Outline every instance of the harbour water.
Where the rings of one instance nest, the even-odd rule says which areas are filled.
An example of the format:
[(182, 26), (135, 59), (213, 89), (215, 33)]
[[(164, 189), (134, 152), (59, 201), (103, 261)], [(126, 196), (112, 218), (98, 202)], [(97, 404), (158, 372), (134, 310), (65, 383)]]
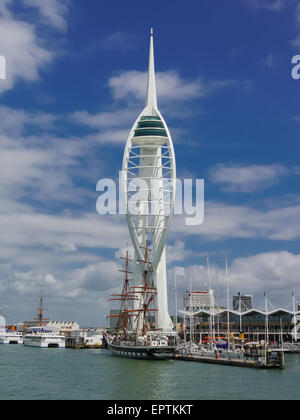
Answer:
[(2, 345), (0, 349), (0, 400), (76, 400), (80, 399), (87, 400), (178, 400), (182, 399), (203, 400), (223, 400), (230, 399), (257, 400), (261, 399), (280, 400), (300, 400), (300, 355), (286, 355), (286, 369), (282, 371), (259, 371), (234, 367), (207, 365), (194, 362), (171, 361), (149, 361), (125, 359), (111, 356), (107, 350), (73, 350), (33, 349), (22, 346)]

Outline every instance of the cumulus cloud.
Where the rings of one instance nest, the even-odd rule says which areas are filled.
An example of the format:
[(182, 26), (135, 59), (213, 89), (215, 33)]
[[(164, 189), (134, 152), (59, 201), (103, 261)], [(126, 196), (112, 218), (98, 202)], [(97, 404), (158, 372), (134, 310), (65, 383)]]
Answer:
[[(133, 122), (141, 110), (146, 96), (147, 76), (147, 72), (131, 71), (125, 71), (109, 78), (108, 82), (114, 102), (111, 111), (103, 111), (93, 114), (84, 110), (79, 110), (73, 113), (69, 116), (70, 120), (80, 125), (83, 125), (97, 132), (94, 136), (94, 140), (99, 143), (106, 143), (111, 144), (124, 142), (128, 135)], [(175, 71), (157, 72), (157, 87), (159, 94), (159, 100), (163, 108), (167, 109), (169, 117), (181, 118), (188, 118), (193, 114), (201, 112), (199, 107), (195, 110), (187, 110), (184, 104), (187, 101), (208, 96), (213, 93), (231, 87), (239, 87), (243, 90), (247, 90), (252, 86), (249, 81), (242, 82), (237, 80), (217, 80), (203, 81), (200, 77), (194, 80), (188, 80), (183, 78)], [(171, 131), (176, 134), (176, 140), (180, 141), (183, 130), (175, 127), (171, 127)], [(120, 108), (120, 103), (125, 101), (125, 105)]]
[(185, 249), (185, 245), (184, 241), (177, 241), (172, 245), (167, 245), (166, 249), (167, 261), (168, 264), (175, 262), (183, 261), (193, 254), (194, 253), (190, 251)]
[[(156, 76), (157, 82), (158, 98), (161, 103), (169, 103), (175, 100), (183, 102), (198, 98), (204, 97), (215, 91), (231, 86), (239, 84), (239, 82), (235, 80), (203, 81), (200, 77), (194, 80), (182, 79), (176, 71), (166, 71), (164, 72), (157, 72)], [(110, 78), (108, 84), (112, 91), (113, 96), (115, 100), (128, 100), (133, 99), (142, 101), (146, 98), (147, 72), (135, 71), (126, 71)]]
[[(37, 35), (35, 23), (32, 23), (16, 18), (10, 8), (12, 4), (12, 0), (2, 0), (0, 8), (0, 52), (6, 58), (7, 68), (7, 79), (0, 84), (0, 94), (13, 88), (16, 82), (22, 80), (28, 82), (37, 81), (40, 77), (41, 70), (46, 69), (53, 61), (55, 57), (55, 51), (46, 48), (43, 38), (39, 35)], [(39, 13), (44, 17), (46, 22), (54, 26), (58, 29), (66, 28), (66, 22), (63, 16), (67, 13), (67, 3), (63, 1), (51, 0), (23, 0), (24, 6), (38, 8)]]
[(32, 8), (36, 8), (42, 17), (44, 23), (53, 27), (59, 30), (65, 31), (67, 28), (67, 22), (64, 16), (68, 13), (68, 8), (69, 0), (42, 0), (44, 1), (36, 0), (22, 0), (24, 5)]
[(187, 237), (195, 235), (209, 241), (221, 240), (233, 238), (262, 238), (270, 240), (292, 240), (300, 238), (300, 228), (298, 222), (300, 212), (300, 208), (299, 204), (287, 205), (276, 203), (276, 207), (269, 209), (261, 209), (244, 205), (231, 205), (220, 202), (206, 201), (205, 206), (205, 217), (202, 225), (190, 227), (185, 225), (185, 216), (173, 216), (170, 237), (182, 240)]
[(57, 116), (39, 111), (35, 111), (31, 112), (20, 109), (13, 108), (4, 106), (0, 106), (0, 118), (1, 122), (0, 133), (3, 134), (14, 137), (23, 134), (24, 130), (29, 127), (35, 126), (37, 128), (47, 130), (53, 126), (54, 121), (58, 119)]
[(113, 111), (108, 111), (92, 114), (86, 111), (77, 111), (72, 114), (71, 117), (72, 120), (79, 124), (86, 125), (92, 128), (100, 129), (113, 128), (131, 124), (137, 117), (138, 109), (122, 108), (124, 109), (117, 109)]
[(269, 187), (277, 183), (281, 177), (289, 175), (291, 171), (282, 165), (278, 164), (266, 165), (251, 165), (247, 166), (235, 165), (227, 166), (223, 164), (218, 164), (210, 169), (209, 174), (210, 181), (214, 183), (223, 185), (222, 189), (225, 191), (252, 193)]
[[(262, 309), (264, 302), (264, 293), (267, 289), (269, 299), (274, 306), (287, 308), (291, 309), (290, 305), (293, 291), (296, 298), (300, 299), (300, 287), (298, 274), (300, 267), (300, 255), (285, 251), (278, 251), (256, 254), (241, 258), (236, 258), (229, 262), (229, 287), (231, 296), (239, 292), (253, 295), (255, 307)], [(209, 279), (207, 266), (204, 261), (202, 265), (195, 265), (183, 267), (183, 276), (177, 276), (177, 285), (180, 307), (182, 307), (182, 295), (191, 287), (195, 290), (208, 290), (209, 286)], [(210, 284), (214, 291), (215, 297), (219, 305), (227, 307), (226, 290), (226, 281), (225, 258), (222, 265), (217, 266), (212, 258), (210, 260)], [(174, 276), (173, 270), (169, 270), (169, 275), (172, 280)], [(173, 283), (170, 287), (170, 296), (174, 294), (173, 287)]]
[(0, 16), (0, 50), (2, 55), (5, 56), (7, 65), (7, 79), (0, 84), (0, 93), (11, 89), (18, 80), (23, 80), (31, 82), (39, 79), (40, 70), (44, 69), (48, 65), (53, 61), (54, 54), (44, 48), (35, 33), (32, 25), (27, 23)]

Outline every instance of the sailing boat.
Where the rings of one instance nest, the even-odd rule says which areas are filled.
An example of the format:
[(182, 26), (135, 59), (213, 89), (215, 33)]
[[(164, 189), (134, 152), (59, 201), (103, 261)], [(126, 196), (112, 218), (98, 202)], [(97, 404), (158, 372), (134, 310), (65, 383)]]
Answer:
[(129, 271), (129, 265), (130, 259), (127, 251), (124, 259), (126, 265), (125, 270), (121, 270), (125, 275), (121, 294), (112, 294), (110, 301), (121, 301), (119, 314), (115, 314), (109, 315), (108, 318), (114, 317), (118, 318), (116, 330), (106, 336), (108, 348), (113, 355), (138, 359), (149, 359), (156, 360), (169, 359), (173, 354), (175, 350), (175, 341), (176, 333), (163, 333), (157, 327), (157, 310), (156, 303), (157, 289), (149, 279), (154, 277), (148, 275), (152, 271), (149, 255), (148, 241), (146, 241), (145, 254), (144, 260), (139, 261), (144, 264), (144, 284), (141, 286), (130, 286), (130, 282), (129, 275), (134, 273)]

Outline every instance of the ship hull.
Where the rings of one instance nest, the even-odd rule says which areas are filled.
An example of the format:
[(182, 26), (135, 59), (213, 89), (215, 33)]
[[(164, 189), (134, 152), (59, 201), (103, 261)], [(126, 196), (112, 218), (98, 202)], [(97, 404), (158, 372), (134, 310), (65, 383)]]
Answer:
[(5, 336), (0, 336), (0, 344), (23, 344), (23, 337), (19, 336), (15, 336), (3, 335)]
[(108, 344), (108, 348), (114, 356), (144, 360), (165, 360), (170, 359), (173, 355), (176, 347), (162, 347), (150, 346), (146, 347), (130, 346), (121, 346), (113, 344)]
[(48, 348), (64, 349), (65, 347), (65, 338), (63, 337), (53, 337), (33, 336), (25, 336), (24, 339), (24, 345), (27, 347)]

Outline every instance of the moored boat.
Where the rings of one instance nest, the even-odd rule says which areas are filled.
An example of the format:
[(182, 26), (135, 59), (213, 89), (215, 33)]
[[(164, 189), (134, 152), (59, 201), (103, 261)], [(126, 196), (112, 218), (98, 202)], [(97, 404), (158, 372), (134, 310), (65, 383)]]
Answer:
[(23, 344), (23, 335), (17, 332), (12, 332), (4, 330), (2, 331), (0, 331), (0, 344)]
[(48, 348), (65, 348), (65, 336), (59, 335), (47, 330), (40, 329), (38, 330), (32, 330), (31, 333), (24, 336), (24, 345), (29, 347)]
[(127, 337), (115, 335), (107, 336), (107, 341), (108, 349), (116, 356), (140, 359), (145, 359), (158, 360), (169, 359), (173, 354), (175, 350), (175, 336), (171, 334), (169, 335), (154, 333), (153, 334), (149, 333), (143, 336), (135, 336)]
[[(156, 317), (157, 311), (155, 304), (157, 294), (157, 290), (152, 283), (148, 284), (148, 273), (151, 269), (151, 262), (149, 259), (149, 253), (148, 242), (146, 242), (144, 265), (144, 285), (139, 287), (134, 286), (130, 288), (129, 283), (129, 265), (130, 260), (127, 250), (125, 259), (126, 263), (125, 270), (119, 270), (125, 273), (123, 288), (121, 294), (113, 294), (111, 300), (121, 302), (121, 307), (118, 314), (108, 316), (117, 318), (117, 325), (115, 330), (105, 336), (108, 348), (114, 356), (142, 359), (161, 360), (171, 358), (175, 351), (176, 345), (177, 333), (172, 331), (170, 332), (164, 332), (158, 329)], [(130, 303), (133, 308), (128, 308)]]

